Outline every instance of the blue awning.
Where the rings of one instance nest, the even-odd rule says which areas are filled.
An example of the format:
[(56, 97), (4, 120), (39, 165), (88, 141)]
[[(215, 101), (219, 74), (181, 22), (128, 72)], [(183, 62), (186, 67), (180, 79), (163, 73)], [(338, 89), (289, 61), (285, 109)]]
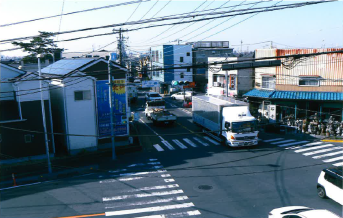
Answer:
[(291, 91), (276, 91), (269, 97), (272, 99), (281, 99), (300, 100), (313, 100), (332, 101), (343, 101), (343, 93), (333, 92), (311, 92)]
[(254, 89), (250, 91), (243, 95), (244, 97), (248, 97), (265, 98), (270, 98), (270, 96), (276, 91), (272, 90), (266, 90)]

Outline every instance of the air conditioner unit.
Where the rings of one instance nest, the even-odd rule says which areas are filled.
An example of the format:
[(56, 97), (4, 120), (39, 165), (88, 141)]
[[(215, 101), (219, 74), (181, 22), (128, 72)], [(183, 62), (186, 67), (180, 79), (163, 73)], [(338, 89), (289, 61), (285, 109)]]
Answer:
[(219, 82), (214, 82), (213, 85), (215, 87), (220, 87), (221, 85), (221, 83)]

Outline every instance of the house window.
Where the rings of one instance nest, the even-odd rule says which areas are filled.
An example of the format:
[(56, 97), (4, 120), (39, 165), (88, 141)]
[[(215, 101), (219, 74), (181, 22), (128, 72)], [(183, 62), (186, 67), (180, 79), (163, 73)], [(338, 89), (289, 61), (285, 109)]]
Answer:
[(190, 67), (187, 67), (187, 72), (190, 72)]
[(213, 77), (213, 87), (224, 87), (225, 76), (223, 75), (218, 75), (214, 74)]
[(83, 91), (75, 91), (74, 94), (75, 101), (86, 100), (91, 100), (91, 92), (90, 90), (87, 90)]
[(180, 73), (180, 78), (184, 78), (184, 73)]
[(268, 77), (264, 76), (263, 78), (262, 76), (262, 88), (265, 89), (275, 89), (275, 78), (273, 77)]
[(25, 144), (26, 143), (31, 143), (32, 141), (32, 139), (31, 134), (28, 134), (24, 135)]
[(184, 60), (184, 58), (182, 57), (180, 57), (180, 62), (183, 62)]
[(190, 56), (190, 52), (187, 52), (187, 56)]
[(299, 86), (319, 86), (319, 80), (315, 78), (299, 78)]

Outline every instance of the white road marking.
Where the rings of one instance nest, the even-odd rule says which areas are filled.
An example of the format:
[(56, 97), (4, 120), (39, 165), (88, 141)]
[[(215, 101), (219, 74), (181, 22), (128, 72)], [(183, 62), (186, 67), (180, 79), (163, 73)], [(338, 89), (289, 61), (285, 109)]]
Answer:
[(163, 174), (160, 176), (164, 178), (167, 177), (171, 177), (171, 175), (169, 174)]
[(201, 144), (205, 146), (209, 146), (209, 144), (205, 142), (204, 142), (200, 139), (196, 137), (193, 137), (194, 141), (195, 140)]
[(187, 143), (193, 147), (197, 147), (196, 144), (193, 143), (190, 139), (186, 138), (182, 139)]
[(157, 161), (159, 159), (149, 159), (149, 161)]
[(310, 141), (300, 141), (296, 142), (289, 143), (278, 145), (278, 147), (284, 147), (292, 145), (296, 145), (309, 142)]
[(293, 142), (297, 140), (291, 139), (282, 141), (274, 142), (270, 143), (274, 145), (275, 144), (280, 144), (284, 143)]
[(161, 136), (148, 125), (141, 119), (139, 120), (144, 124), (156, 135), (163, 141), (165, 141), (163, 137)]
[(332, 159), (323, 160), (323, 162), (328, 163), (330, 162), (334, 162), (338, 160), (343, 160), (343, 156), (339, 156), (341, 157), (330, 158)]
[(116, 179), (111, 179), (100, 181), (98, 182), (101, 183), (111, 183), (119, 181), (129, 181), (142, 179), (144, 177), (132, 177), (128, 178), (124, 178)]
[(16, 188), (28, 186), (39, 184), (43, 183), (41, 182), (38, 182), (29, 184), (22, 185), (14, 186), (0, 189), (1, 190), (13, 189)]
[(175, 218), (189, 216), (193, 216), (202, 214), (199, 212), (201, 211), (196, 210), (195, 211), (191, 211), (175, 213), (168, 214), (156, 215), (152, 215), (140, 217), (134, 217), (137, 218)]
[(336, 163), (332, 165), (336, 166), (343, 166), (343, 162), (339, 162), (341, 163)]
[(263, 142), (271, 142), (285, 139), (283, 138), (277, 138), (275, 139), (263, 140)]
[(110, 206), (106, 206), (105, 209), (109, 209), (114, 208), (126, 206), (139, 206), (143, 205), (152, 204), (165, 203), (175, 201), (181, 201), (186, 200), (189, 198), (186, 196), (177, 196), (179, 197), (174, 197), (170, 198), (160, 199), (147, 201), (143, 201), (132, 203), (123, 202), (120, 204), (118, 204), (118, 202), (114, 205), (108, 204), (106, 204)]
[(105, 197), (104, 196), (103, 201), (110, 201), (126, 199), (131, 198), (139, 198), (148, 197), (159, 196), (170, 195), (183, 193), (183, 190), (171, 190), (173, 191), (156, 192), (149, 193), (145, 193), (129, 195), (125, 195), (110, 197)]
[(164, 141), (161, 141), (167, 148), (171, 150), (175, 150), (175, 149), (168, 141), (162, 140)]
[(342, 149), (342, 147), (333, 147), (333, 148), (318, 150), (312, 152), (304, 153), (302, 154), (305, 156), (309, 156), (315, 154), (327, 152), (335, 150)]
[(220, 145), (220, 143), (212, 139), (207, 136), (202, 137), (207, 140), (216, 145)]
[(148, 162), (150, 163), (145, 163), (147, 164), (143, 163), (134, 164), (127, 166), (130, 167), (140, 166), (151, 165), (157, 165), (162, 163), (159, 162)]
[(164, 151), (164, 150), (160, 145), (156, 144), (154, 145), (153, 145), (157, 151), (162, 152), (160, 151)]
[(178, 140), (177, 139), (173, 139), (175, 140), (171, 140), (176, 144), (182, 149), (187, 149), (187, 147)]
[(128, 192), (134, 192), (143, 191), (156, 190), (163, 189), (176, 188), (180, 186), (177, 184), (171, 184), (169, 185), (163, 185), (159, 186), (145, 187), (141, 188), (127, 191)]
[(295, 152), (297, 153), (307, 151), (318, 149), (327, 147), (331, 147), (335, 145), (332, 144), (327, 144), (325, 145), (317, 146), (309, 148), (296, 150)]
[(313, 143), (309, 143), (304, 145), (298, 146), (293, 146), (285, 149), (296, 149), (304, 147), (308, 147), (309, 146), (323, 144), (323, 142), (315, 142)]
[(129, 176), (144, 175), (149, 174), (160, 173), (164, 173), (167, 171), (165, 170), (158, 170), (156, 171), (142, 172), (132, 173), (128, 173), (120, 174), (120, 176)]
[(159, 166), (154, 166), (149, 169), (159, 169), (164, 167), (161, 165)]
[(121, 169), (119, 170), (111, 171), (107, 171), (110, 173), (114, 173), (127, 171), (127, 169)]
[(164, 179), (165, 182), (175, 182), (175, 180), (173, 179)]
[(192, 203), (182, 203), (184, 204), (168, 205), (160, 206), (144, 208), (140, 208), (134, 209), (117, 211), (105, 212), (105, 215), (108, 216), (118, 216), (123, 215), (140, 213), (151, 212), (167, 210), (176, 209), (193, 207), (195, 205)]
[(335, 152), (322, 155), (311, 157), (314, 159), (319, 159), (325, 157), (334, 156), (338, 154), (342, 154), (343, 152), (343, 151), (337, 151), (339, 152)]

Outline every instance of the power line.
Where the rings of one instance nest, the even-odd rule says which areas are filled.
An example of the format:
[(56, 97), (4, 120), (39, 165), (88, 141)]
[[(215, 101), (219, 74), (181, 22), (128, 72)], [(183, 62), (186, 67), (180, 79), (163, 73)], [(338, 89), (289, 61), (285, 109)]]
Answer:
[(126, 21), (127, 23), (133, 15), (139, 7), (141, 5), (142, 1), (141, 0), (135, 9)]
[[(265, 12), (293, 8), (302, 7), (304, 6), (325, 3), (334, 1), (338, 0), (328, 0), (326, 1), (321, 1), (309, 2), (290, 4), (282, 5), (278, 6), (264, 7), (252, 9), (252, 12), (246, 9), (231, 11), (225, 11), (221, 12), (187, 15), (180, 16), (180, 14), (169, 16), (160, 17), (152, 19), (148, 19), (140, 21), (135, 21), (116, 24), (113, 24), (102, 26), (86, 28), (74, 30), (70, 30), (57, 33), (53, 33), (53, 35), (61, 34), (65, 34), (77, 32), (87, 31), (91, 30), (107, 28), (120, 26), (136, 24), (141, 24), (154, 22), (158, 22), (183, 18), (196, 17), (207, 15), (211, 15), (213, 16), (217, 14), (224, 14), (221, 16), (201, 19), (171, 23), (166, 24), (156, 25), (153, 27), (171, 25), (183, 23), (197, 22), (205, 20), (213, 19), (223, 17), (242, 15), (261, 12)], [(13, 41), (24, 39), (28, 39), (39, 36), (29, 36), (27, 37), (23, 37), (10, 39), (2, 40), (0, 42)], [(142, 27), (134, 29), (133, 30), (143, 29), (148, 27)], [(232, 12), (237, 14), (227, 14)]]
[(42, 20), (53, 18), (57, 17), (70, 15), (80, 13), (104, 9), (121, 6), (126, 5), (127, 5), (144, 2), (150, 1), (152, 0), (140, 0), (138, 1), (133, 1), (116, 4), (109, 5), (101, 7), (94, 8), (77, 11), (67, 13), (63, 14), (54, 15), (45, 17), (37, 18), (29, 20), (21, 21), (13, 23), (6, 24), (0, 25), (0, 27), (5, 27), (15, 25), (32, 22)]

